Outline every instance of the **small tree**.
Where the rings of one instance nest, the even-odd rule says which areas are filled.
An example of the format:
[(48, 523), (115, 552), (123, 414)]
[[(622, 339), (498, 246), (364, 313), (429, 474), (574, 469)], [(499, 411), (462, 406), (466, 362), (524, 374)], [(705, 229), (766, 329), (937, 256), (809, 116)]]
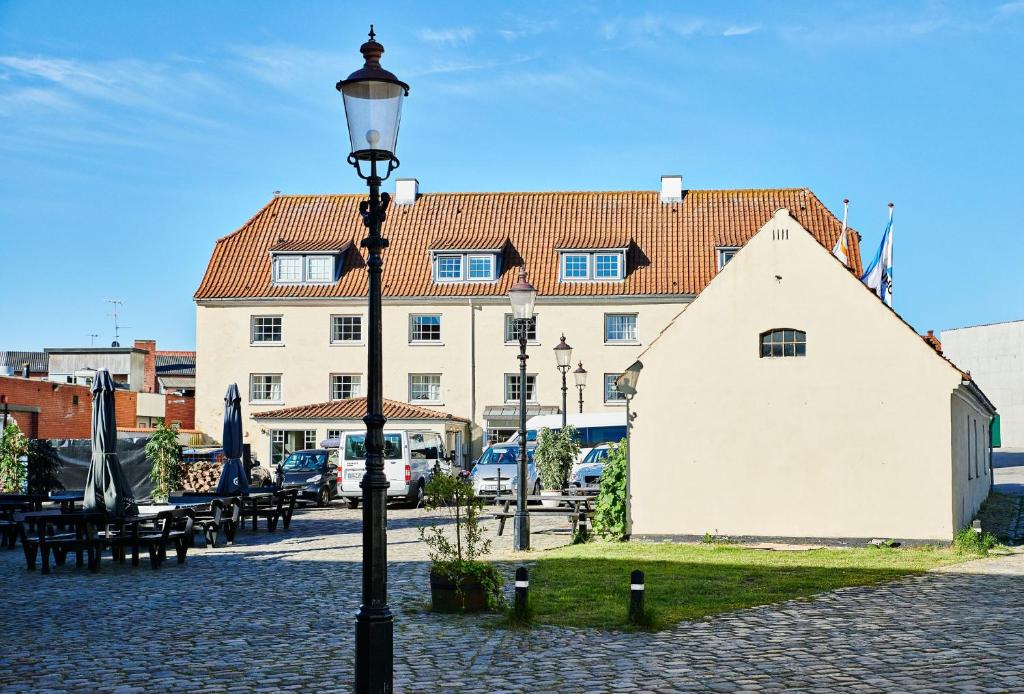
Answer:
[(576, 429), (570, 424), (555, 432), (547, 428), (541, 429), (538, 435), (538, 444), (533, 456), (543, 487), (547, 489), (562, 490), (567, 486), (570, 473), (573, 465), (580, 453), (580, 447), (576, 434)]
[(26, 478), (26, 471), (21, 459), (28, 454), (28, 439), (24, 436), (15, 422), (10, 422), (3, 431), (0, 437), (0, 492), (11, 493), (18, 493), (22, 491)]
[(626, 498), (626, 464), (627, 446), (624, 439), (618, 444), (612, 447), (605, 461), (600, 480), (600, 487), (595, 504), (594, 529), (597, 534), (608, 539), (620, 540), (625, 536), (626, 530), (625, 504)]
[(177, 442), (177, 432), (172, 428), (166, 427), (163, 420), (159, 421), (152, 437), (145, 447), (145, 455), (152, 465), (150, 477), (154, 485), (152, 495), (155, 500), (166, 501), (172, 491), (180, 487), (182, 474), (180, 448)]
[(61, 481), (62, 464), (55, 448), (49, 441), (40, 439), (29, 440), (28, 457), (28, 476), (27, 485), (29, 494), (39, 494), (46, 495), (53, 491), (66, 489)]

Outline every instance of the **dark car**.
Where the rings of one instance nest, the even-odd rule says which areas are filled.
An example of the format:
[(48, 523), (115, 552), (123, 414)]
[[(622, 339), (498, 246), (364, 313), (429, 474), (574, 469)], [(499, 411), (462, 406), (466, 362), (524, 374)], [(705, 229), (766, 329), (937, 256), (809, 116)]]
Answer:
[(310, 449), (291, 453), (282, 464), (283, 488), (299, 488), (301, 498), (314, 499), (319, 507), (327, 506), (337, 495), (337, 473), (338, 453), (336, 449)]

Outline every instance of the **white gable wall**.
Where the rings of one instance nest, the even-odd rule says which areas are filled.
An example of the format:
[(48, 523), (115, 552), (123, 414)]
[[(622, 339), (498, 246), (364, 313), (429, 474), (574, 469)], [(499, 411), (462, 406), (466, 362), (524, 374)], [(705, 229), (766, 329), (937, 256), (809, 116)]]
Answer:
[[(638, 413), (633, 435), (633, 532), (637, 535), (698, 535), (708, 533), (793, 537), (949, 539), (953, 533), (951, 431), (951, 393), (960, 386), (960, 375), (864, 287), (784, 211), (780, 210), (641, 357), (644, 367), (633, 409)], [(806, 358), (759, 358), (759, 334), (774, 328), (793, 328), (807, 333)]]

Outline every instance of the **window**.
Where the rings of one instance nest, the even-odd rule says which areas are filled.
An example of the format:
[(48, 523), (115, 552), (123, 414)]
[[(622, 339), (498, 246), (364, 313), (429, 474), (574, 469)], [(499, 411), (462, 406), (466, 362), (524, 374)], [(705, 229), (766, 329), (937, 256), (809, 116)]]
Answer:
[(495, 256), (492, 254), (484, 255), (470, 255), (468, 258), (468, 279), (481, 281), (491, 280), (495, 279)]
[(721, 247), (717, 249), (718, 259), (718, 269), (721, 270), (735, 255), (739, 249), (738, 247)]
[(340, 440), (342, 432), (342, 430), (338, 429), (328, 429), (326, 432), (326, 439), (336, 439)]
[(612, 403), (625, 402), (625, 395), (618, 390), (615, 385), (615, 381), (622, 374), (616, 373), (606, 373), (604, 376), (604, 401), (607, 403)]
[(270, 434), (271, 442), (271, 465), (275, 466), (283, 461), (292, 453), (299, 450), (311, 449), (316, 447), (316, 430), (272, 430)]
[(342, 400), (361, 396), (361, 375), (355, 374), (332, 374), (330, 378), (332, 400)]
[(565, 253), (562, 257), (562, 278), (565, 280), (585, 280), (589, 279), (589, 254), (573, 254)]
[(441, 315), (410, 315), (410, 342), (427, 342), (440, 343), (441, 339)]
[(488, 428), (486, 434), (487, 444), (490, 445), (498, 443), (503, 443), (518, 432), (518, 430), (513, 428)]
[(441, 374), (409, 374), (409, 402), (434, 403), (441, 403)]
[(331, 317), (331, 343), (361, 343), (363, 339), (362, 332), (362, 315), (339, 315)]
[(250, 402), (259, 402), (278, 403), (282, 401), (281, 374), (251, 374), (250, 379)]
[(334, 279), (334, 258), (331, 256), (308, 256), (306, 259), (306, 281), (309, 282), (325, 283), (330, 282)]
[(449, 255), (445, 256), (439, 256), (437, 260), (437, 277), (438, 281), (458, 281), (462, 279), (462, 273), (463, 257), (460, 255)]
[(611, 254), (596, 254), (594, 258), (594, 275), (595, 279), (612, 279), (616, 280), (621, 278), (621, 255), (617, 253)]
[(760, 338), (760, 357), (806, 357), (806, 335), (804, 331), (788, 329), (778, 329), (761, 333)]
[[(518, 343), (519, 337), (519, 326), (511, 314), (505, 314), (505, 343)], [(532, 342), (537, 342), (537, 317), (536, 315), (528, 322), (527, 333), (527, 341)]]
[(637, 323), (637, 314), (605, 314), (605, 343), (612, 343), (618, 342), (627, 343), (636, 343), (638, 340)]
[[(520, 399), (520, 378), (519, 374), (505, 374), (504, 379), (505, 402), (518, 403)], [(536, 374), (528, 374), (526, 377), (526, 400), (529, 402), (536, 402)]]
[(316, 430), (304, 430), (304, 448), (309, 449), (316, 448), (317, 444), (316, 437)]
[(303, 279), (303, 256), (285, 255), (276, 257), (274, 261), (274, 281), (282, 283), (301, 283)]
[(280, 344), (282, 341), (282, 316), (251, 316), (251, 344)]

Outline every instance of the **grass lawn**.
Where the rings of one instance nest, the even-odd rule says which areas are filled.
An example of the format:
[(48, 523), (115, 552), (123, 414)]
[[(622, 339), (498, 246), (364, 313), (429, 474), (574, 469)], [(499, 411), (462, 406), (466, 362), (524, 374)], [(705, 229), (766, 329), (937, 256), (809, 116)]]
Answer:
[(723, 544), (703, 545), (598, 542), (555, 549), (539, 554), (530, 571), (530, 601), (535, 623), (615, 629), (629, 628), (626, 621), (630, 572), (637, 568), (645, 573), (645, 601), (654, 629), (664, 628), (683, 620), (810, 595), (846, 586), (869, 585), (919, 573), (938, 566), (976, 558), (946, 548), (850, 549), (824, 549), (804, 551), (764, 551)]

